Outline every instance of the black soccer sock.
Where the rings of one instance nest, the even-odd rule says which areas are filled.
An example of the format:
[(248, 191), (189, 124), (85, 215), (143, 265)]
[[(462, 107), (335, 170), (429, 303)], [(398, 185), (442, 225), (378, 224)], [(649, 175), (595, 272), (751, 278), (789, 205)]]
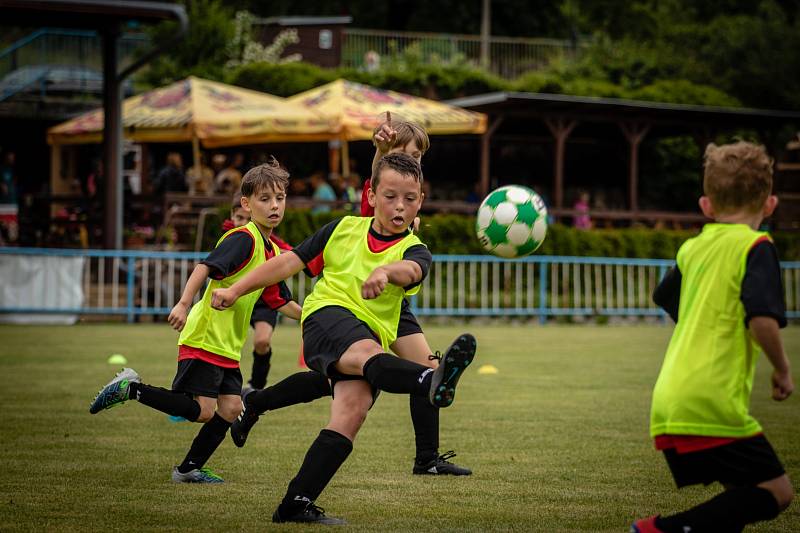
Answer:
[(181, 464), (178, 468), (179, 472), (186, 473), (194, 469), (202, 468), (213, 453), (224, 439), (227, 432), (231, 425), (231, 423), (222, 418), (218, 413), (215, 413), (213, 418), (202, 426), (198, 434), (193, 441), (189, 451)]
[(427, 397), (411, 395), (409, 397), (410, 412), (415, 434), (416, 450), (416, 461), (419, 463), (426, 463), (438, 456), (439, 438), (439, 415), (440, 409), (432, 405)]
[(730, 489), (703, 503), (686, 511), (667, 517), (659, 517), (656, 522), (656, 527), (668, 533), (682, 533), (690, 528), (693, 533), (712, 532), (718, 532), (722, 533), (742, 531), (745, 525), (760, 521), (774, 519), (780, 512), (777, 501), (769, 491), (760, 487), (753, 486)]
[(293, 514), (306, 505), (308, 500), (315, 501), (350, 454), (353, 447), (352, 443), (347, 437), (329, 429), (323, 429), (309, 448), (299, 472), (290, 483), (279, 509), (279, 513), (286, 516)]
[(433, 369), (386, 353), (382, 353), (374, 356), (365, 363), (363, 369), (363, 375), (370, 384), (380, 390), (392, 393), (409, 394), (428, 397), (430, 388)]
[(306, 403), (327, 396), (331, 396), (331, 389), (327, 378), (318, 372), (312, 371), (296, 373), (265, 389), (248, 394), (246, 400), (248, 409), (253, 408), (259, 414), (269, 410), (274, 410), (300, 403)]
[(130, 398), (157, 410), (172, 416), (179, 416), (193, 422), (200, 416), (201, 408), (199, 403), (190, 396), (184, 393), (169, 390), (140, 383), (130, 383)]
[(259, 354), (254, 349), (251, 377), (249, 384), (255, 389), (263, 389), (266, 385), (268, 375), (271, 367), (270, 363), (272, 354), (272, 350), (271, 348), (264, 354)]

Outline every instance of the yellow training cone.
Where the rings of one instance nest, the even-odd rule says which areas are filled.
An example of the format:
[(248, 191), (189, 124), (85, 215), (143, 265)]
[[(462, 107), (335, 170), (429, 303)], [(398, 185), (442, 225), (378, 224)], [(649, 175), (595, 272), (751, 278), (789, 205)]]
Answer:
[(127, 359), (121, 354), (113, 354), (108, 358), (107, 362), (108, 364), (117, 365), (123, 365), (127, 364)]
[(487, 375), (492, 374), (496, 374), (499, 372), (497, 368), (493, 365), (486, 364), (488, 365), (482, 365), (478, 370), (478, 374)]

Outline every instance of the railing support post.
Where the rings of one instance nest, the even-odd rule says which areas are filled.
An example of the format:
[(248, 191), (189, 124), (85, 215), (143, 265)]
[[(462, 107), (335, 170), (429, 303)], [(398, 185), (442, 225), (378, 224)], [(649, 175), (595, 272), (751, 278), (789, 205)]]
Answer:
[(549, 263), (545, 261), (542, 261), (539, 266), (540, 279), (539, 286), (539, 323), (543, 325), (547, 323), (547, 297), (548, 283), (547, 272)]

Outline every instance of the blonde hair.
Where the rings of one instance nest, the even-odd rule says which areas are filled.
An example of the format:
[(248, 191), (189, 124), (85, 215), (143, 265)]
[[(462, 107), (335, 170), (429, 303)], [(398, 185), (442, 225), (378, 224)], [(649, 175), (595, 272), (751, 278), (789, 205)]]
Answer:
[(764, 146), (743, 141), (719, 146), (712, 143), (707, 146), (704, 157), (704, 177), (703, 184), (704, 194), (709, 197), (716, 210), (723, 213), (744, 209), (753, 212), (760, 210), (772, 190), (773, 160), (767, 153)]
[(397, 135), (394, 147), (404, 147), (414, 140), (417, 147), (423, 155), (427, 152), (430, 147), (430, 140), (428, 135), (424, 129), (416, 123), (402, 120), (402, 121), (393, 122), (392, 126)]

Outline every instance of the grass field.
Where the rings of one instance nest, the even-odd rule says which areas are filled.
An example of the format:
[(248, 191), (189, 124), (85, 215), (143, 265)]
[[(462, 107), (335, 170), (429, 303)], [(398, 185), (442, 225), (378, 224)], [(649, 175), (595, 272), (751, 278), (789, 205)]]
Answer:
[[(626, 531), (634, 518), (677, 511), (712, 495), (719, 487), (675, 490), (663, 459), (653, 448), (647, 433), (650, 396), (671, 328), (657, 326), (431, 327), (425, 328), (432, 345), (443, 349), (461, 330), (470, 329), (480, 342), (476, 366), (463, 378), (455, 404), (441, 413), (441, 451), (456, 449), (458, 463), (475, 469), (471, 478), (412, 477), (413, 436), (406, 398), (383, 393), (371, 412), (349, 459), (317, 502), (332, 515), (347, 518), (353, 531)], [(0, 326), (0, 393), (4, 410), (0, 423), (0, 460), (5, 471), (0, 479), (0, 531), (95, 531), (99, 530), (248, 531), (274, 528), (269, 519), (311, 441), (327, 421), (329, 399), (267, 414), (252, 432), (246, 448), (236, 449), (228, 438), (208, 464), (227, 481), (219, 486), (175, 485), (169, 479), (170, 471), (183, 457), (199, 426), (170, 422), (166, 416), (134, 402), (94, 416), (87, 414), (92, 395), (119, 370), (105, 363), (110, 353), (123, 353), (147, 383), (168, 387), (174, 374), (176, 335), (164, 324), (147, 325), (81, 325), (70, 327)], [(800, 479), (800, 413), (797, 396), (781, 404), (769, 400), (769, 365), (761, 358), (751, 407), (793, 477)], [(275, 335), (271, 383), (296, 370), (299, 328), (281, 325)], [(800, 531), (800, 505), (797, 501), (778, 520), (751, 531)], [(784, 330), (784, 339), (795, 369), (800, 367), (800, 327)], [(489, 363), (500, 369), (497, 375), (477, 375), (477, 366)], [(303, 527), (282, 525), (281, 530), (300, 531)], [(249, 376), (249, 354), (244, 359), (245, 377)]]

